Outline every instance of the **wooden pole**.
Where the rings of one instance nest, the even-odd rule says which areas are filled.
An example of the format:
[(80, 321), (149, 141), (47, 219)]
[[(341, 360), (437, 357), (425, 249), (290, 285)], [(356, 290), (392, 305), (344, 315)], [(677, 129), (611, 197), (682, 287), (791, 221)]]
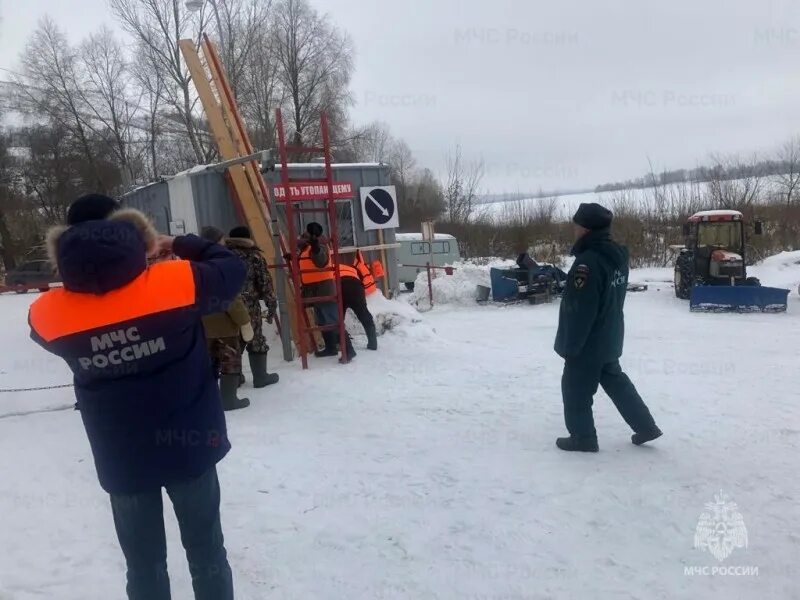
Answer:
[(388, 298), (389, 296), (389, 273), (388, 266), (386, 263), (386, 253), (383, 230), (379, 228), (378, 233), (378, 237), (379, 245), (381, 246), (380, 251), (384, 274), (383, 279), (383, 288), (384, 296)]

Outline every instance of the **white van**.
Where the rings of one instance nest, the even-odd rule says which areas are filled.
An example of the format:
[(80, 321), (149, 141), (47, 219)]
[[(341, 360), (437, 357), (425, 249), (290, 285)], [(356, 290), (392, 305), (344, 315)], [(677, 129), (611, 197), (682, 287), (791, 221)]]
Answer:
[(421, 233), (396, 233), (396, 241), (401, 246), (396, 250), (397, 254), (399, 283), (409, 290), (413, 290), (415, 281), (418, 273), (424, 271), (426, 263), (431, 261), (431, 249), (433, 253), (432, 260), (432, 266), (442, 266), (451, 265), (460, 260), (458, 242), (453, 235), (436, 233), (432, 249), (430, 243), (423, 241)]

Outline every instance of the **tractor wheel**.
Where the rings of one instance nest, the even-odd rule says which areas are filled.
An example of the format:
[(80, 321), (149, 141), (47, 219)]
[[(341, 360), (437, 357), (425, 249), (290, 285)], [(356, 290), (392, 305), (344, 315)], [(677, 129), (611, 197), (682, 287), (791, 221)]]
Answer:
[(20, 284), (17, 284), (14, 289), (15, 293), (20, 294), (27, 294), (28, 290), (28, 288), (27, 287)]
[(675, 270), (675, 297), (684, 300), (688, 300), (692, 292), (692, 280), (686, 276), (686, 271), (683, 269), (679, 269), (676, 265)]
[(694, 276), (692, 270), (692, 261), (691, 257), (683, 256), (679, 256), (675, 264), (674, 279), (674, 284), (675, 294), (677, 298), (685, 300), (690, 298), (691, 293), (691, 289), (694, 284)]

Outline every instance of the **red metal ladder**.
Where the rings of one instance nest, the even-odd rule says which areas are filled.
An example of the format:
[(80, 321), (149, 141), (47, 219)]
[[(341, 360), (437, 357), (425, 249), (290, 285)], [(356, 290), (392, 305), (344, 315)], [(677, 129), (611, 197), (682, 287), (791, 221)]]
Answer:
[[(281, 109), (277, 108), (276, 113), (279, 157), (281, 162), (281, 182), (285, 192), (282, 197), (274, 199), (284, 205), (290, 258), (291, 283), (293, 284), (300, 344), (298, 349), (301, 359), (303, 370), (308, 368), (308, 352), (307, 344), (311, 343), (311, 347), (317, 347), (313, 332), (338, 331), (343, 363), (348, 361), (341, 281), (339, 251), (339, 239), (335, 199), (333, 189), (334, 184), (327, 113), (323, 112), (320, 118), (322, 141), (322, 147), (310, 147), (287, 145)], [(296, 213), (315, 213), (320, 214), (324, 212), (328, 214), (330, 253), (332, 266), (321, 269), (307, 270), (300, 271), (298, 247), (298, 232), (295, 225)], [(298, 154), (318, 154), (323, 153), (325, 177), (317, 181), (326, 184), (327, 192), (324, 209), (296, 206), (309, 201), (300, 199), (292, 199), (289, 192), (291, 181), (289, 175), (289, 155)], [(303, 298), (301, 290), (301, 276), (304, 272), (333, 272), (335, 284), (335, 296)], [(311, 325), (305, 309), (317, 303), (336, 301), (338, 314), (338, 325)]]

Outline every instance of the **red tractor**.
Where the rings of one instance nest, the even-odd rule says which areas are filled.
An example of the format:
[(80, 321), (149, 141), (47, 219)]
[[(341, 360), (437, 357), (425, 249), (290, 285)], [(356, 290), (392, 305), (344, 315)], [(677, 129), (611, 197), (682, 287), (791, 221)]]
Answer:
[[(679, 247), (680, 252), (675, 265), (674, 278), (676, 297), (689, 300), (692, 311), (729, 311), (752, 312), (756, 311), (779, 312), (786, 310), (788, 290), (764, 287), (756, 277), (747, 277), (746, 258), (746, 238), (744, 217), (741, 212), (733, 210), (709, 210), (695, 213), (684, 226), (685, 245)], [(756, 235), (762, 234), (762, 222), (756, 221), (753, 226)]]

